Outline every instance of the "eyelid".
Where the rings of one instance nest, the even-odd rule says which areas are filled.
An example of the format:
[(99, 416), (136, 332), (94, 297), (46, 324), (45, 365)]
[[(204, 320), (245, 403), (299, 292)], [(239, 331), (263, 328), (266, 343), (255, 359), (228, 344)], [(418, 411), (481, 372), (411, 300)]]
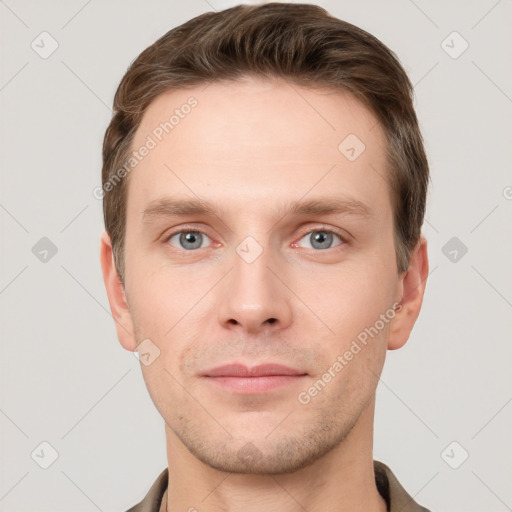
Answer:
[(185, 233), (193, 232), (198, 233), (208, 237), (213, 243), (213, 239), (205, 230), (198, 228), (190, 226), (181, 226), (164, 235), (162, 241), (168, 244), (171, 238), (178, 234)]
[[(300, 236), (292, 243), (292, 247), (297, 247), (297, 243), (306, 235), (316, 231), (331, 233), (339, 237), (341, 241), (341, 245), (348, 244), (349, 239), (342, 230), (330, 226), (322, 225), (312, 227), (308, 227), (301, 230)], [(213, 239), (205, 230), (190, 226), (180, 226), (163, 237), (163, 242), (167, 244), (172, 237), (178, 234), (186, 232), (196, 232), (206, 236), (213, 242)], [(336, 246), (331, 249), (337, 248)], [(219, 245), (218, 241), (216, 245)]]
[(297, 241), (292, 243), (292, 247), (296, 247), (299, 241), (307, 235), (313, 232), (324, 232), (333, 234), (339, 237), (341, 241), (340, 245), (324, 250), (334, 249), (339, 246), (347, 244), (349, 242), (349, 238), (344, 231), (340, 230), (340, 229), (329, 226), (324, 225), (320, 225), (313, 228), (309, 227), (305, 229), (301, 233)]

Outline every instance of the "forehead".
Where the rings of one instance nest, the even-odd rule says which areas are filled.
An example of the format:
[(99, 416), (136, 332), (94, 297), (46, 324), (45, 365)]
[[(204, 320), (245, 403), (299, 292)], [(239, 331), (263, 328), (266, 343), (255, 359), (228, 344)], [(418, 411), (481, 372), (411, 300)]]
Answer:
[[(211, 196), (234, 193), (240, 199), (269, 199), (269, 194), (301, 196), (314, 185), (317, 193), (331, 188), (336, 180), (346, 188), (363, 188), (368, 200), (376, 201), (378, 194), (388, 196), (385, 174), (385, 135), (375, 116), (349, 92), (306, 89), (280, 79), (266, 80), (251, 78), (240, 82), (215, 82), (191, 88), (175, 90), (161, 94), (147, 108), (132, 144), (132, 150), (137, 152), (145, 146), (150, 147), (130, 174), (129, 203), (135, 201), (137, 209), (167, 193), (175, 194), (177, 190), (187, 196)], [(336, 169), (325, 179), (321, 179), (334, 165)]]

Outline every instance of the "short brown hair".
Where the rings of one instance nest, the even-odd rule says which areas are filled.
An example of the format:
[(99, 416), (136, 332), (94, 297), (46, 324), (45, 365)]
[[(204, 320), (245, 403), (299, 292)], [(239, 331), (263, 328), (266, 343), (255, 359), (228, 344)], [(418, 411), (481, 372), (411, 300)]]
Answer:
[(391, 190), (394, 215), (394, 235), (398, 273), (408, 270), (410, 253), (420, 238), (425, 211), (429, 172), (424, 146), (413, 104), (413, 87), (395, 54), (374, 36), (351, 24), (334, 17), (321, 7), (309, 4), (268, 3), (259, 5), (241, 5), (218, 12), (204, 13), (169, 31), (141, 53), (132, 63), (121, 81), (114, 98), (114, 113), (104, 137), (102, 180), (105, 227), (111, 239), (116, 268), (123, 284), (125, 271), (123, 252), (126, 224), (127, 175), (117, 186), (105, 187), (128, 158), (133, 137), (149, 104), (161, 93), (213, 81), (241, 79), (245, 76), (284, 78), (290, 82), (312, 89), (320, 87), (351, 92), (374, 113), (384, 129), (388, 145), (388, 179)]

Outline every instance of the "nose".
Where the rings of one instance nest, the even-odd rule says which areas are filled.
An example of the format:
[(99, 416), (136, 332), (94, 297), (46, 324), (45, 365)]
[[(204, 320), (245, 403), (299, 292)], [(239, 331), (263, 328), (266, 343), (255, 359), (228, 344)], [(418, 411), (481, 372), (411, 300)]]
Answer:
[[(289, 326), (292, 320), (291, 293), (283, 283), (283, 273), (276, 267), (277, 263), (273, 262), (267, 250), (263, 251), (255, 261), (247, 260), (235, 252), (233, 259), (233, 268), (222, 282), (222, 288), (218, 290), (220, 306), (218, 310), (219, 321), (224, 328), (241, 330), (245, 333), (257, 334), (263, 331), (269, 331), (281, 330)], [(280, 276), (279, 280), (276, 274)]]

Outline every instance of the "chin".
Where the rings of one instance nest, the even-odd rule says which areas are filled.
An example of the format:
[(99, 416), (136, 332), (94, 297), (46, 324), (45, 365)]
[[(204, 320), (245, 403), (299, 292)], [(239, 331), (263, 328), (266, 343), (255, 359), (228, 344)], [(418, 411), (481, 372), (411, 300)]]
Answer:
[(279, 436), (277, 432), (266, 433), (257, 435), (251, 438), (245, 433), (243, 438), (236, 438), (228, 440), (216, 441), (210, 437), (207, 441), (195, 439), (185, 439), (184, 443), (188, 450), (198, 459), (205, 464), (219, 471), (240, 474), (283, 474), (295, 472), (313, 463), (338, 445), (345, 436), (344, 432), (333, 433), (326, 430), (321, 431), (314, 429), (306, 435), (302, 432), (296, 431), (293, 436), (283, 434)]

